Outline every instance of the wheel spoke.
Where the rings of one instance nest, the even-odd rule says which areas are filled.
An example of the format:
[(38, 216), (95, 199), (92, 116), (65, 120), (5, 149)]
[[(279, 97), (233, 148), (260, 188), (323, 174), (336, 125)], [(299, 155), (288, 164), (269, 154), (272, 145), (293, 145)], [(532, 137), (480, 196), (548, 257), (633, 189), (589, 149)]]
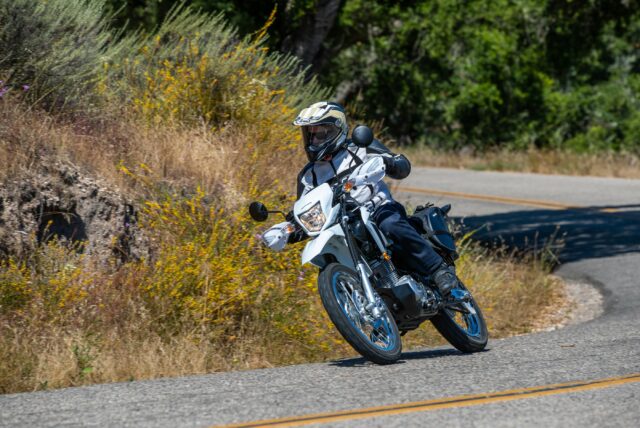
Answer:
[(336, 297), (340, 306), (355, 328), (373, 345), (379, 348), (386, 349), (393, 347), (395, 343), (393, 331), (390, 327), (388, 310), (383, 310), (383, 318), (376, 320), (363, 316), (362, 312), (365, 302), (362, 301), (364, 293), (360, 284), (359, 280), (349, 277), (344, 278), (338, 278), (335, 285)]
[(346, 296), (346, 299), (342, 298), (342, 305), (346, 312), (353, 320), (357, 322), (359, 327), (361, 327), (361, 317), (358, 309), (358, 305), (354, 299), (352, 293), (347, 289), (342, 281), (340, 283), (343, 293), (341, 293), (342, 296)]
[(446, 314), (450, 317), (455, 324), (469, 336), (476, 336), (480, 334), (479, 322), (477, 313), (475, 310), (473, 301), (467, 303), (471, 310), (464, 308), (450, 307), (445, 310)]

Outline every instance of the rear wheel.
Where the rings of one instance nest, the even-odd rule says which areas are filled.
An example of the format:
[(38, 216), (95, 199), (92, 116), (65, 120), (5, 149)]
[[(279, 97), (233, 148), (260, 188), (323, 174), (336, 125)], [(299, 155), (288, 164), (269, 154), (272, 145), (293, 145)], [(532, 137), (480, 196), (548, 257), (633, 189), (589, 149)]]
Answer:
[[(431, 321), (435, 327), (447, 341), (460, 351), (468, 353), (481, 351), (485, 348), (488, 341), (488, 333), (487, 326), (480, 308), (469, 292), (469, 297), (467, 301), (456, 303), (442, 309), (440, 313), (431, 319)], [(460, 281), (458, 288), (468, 293), (466, 288)]]
[(378, 307), (382, 316), (375, 318), (371, 312), (365, 308), (367, 302), (362, 284), (359, 275), (351, 269), (338, 263), (331, 263), (318, 275), (318, 287), (322, 302), (330, 318), (345, 340), (358, 352), (367, 359), (378, 364), (389, 364), (398, 360), (401, 353), (401, 340), (397, 326), (390, 312), (383, 301), (379, 298)]

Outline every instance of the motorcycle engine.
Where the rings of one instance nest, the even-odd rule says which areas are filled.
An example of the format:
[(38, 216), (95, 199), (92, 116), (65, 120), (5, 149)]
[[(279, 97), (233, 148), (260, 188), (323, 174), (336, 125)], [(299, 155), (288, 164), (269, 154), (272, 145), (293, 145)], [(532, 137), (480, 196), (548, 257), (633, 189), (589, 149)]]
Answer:
[(375, 279), (375, 283), (380, 287), (385, 288), (391, 288), (395, 286), (399, 281), (399, 277), (396, 271), (390, 265), (387, 261), (374, 260), (370, 262), (370, 266), (373, 272), (373, 275)]

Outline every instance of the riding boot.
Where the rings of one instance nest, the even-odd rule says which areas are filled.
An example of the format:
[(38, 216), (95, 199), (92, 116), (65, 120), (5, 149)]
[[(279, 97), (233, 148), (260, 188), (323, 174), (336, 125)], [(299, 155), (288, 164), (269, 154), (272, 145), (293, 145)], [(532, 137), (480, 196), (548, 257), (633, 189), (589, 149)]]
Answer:
[(438, 268), (431, 276), (431, 281), (439, 290), (443, 297), (449, 294), (453, 288), (457, 287), (458, 283), (458, 280), (453, 267), (446, 264), (447, 263), (442, 263)]

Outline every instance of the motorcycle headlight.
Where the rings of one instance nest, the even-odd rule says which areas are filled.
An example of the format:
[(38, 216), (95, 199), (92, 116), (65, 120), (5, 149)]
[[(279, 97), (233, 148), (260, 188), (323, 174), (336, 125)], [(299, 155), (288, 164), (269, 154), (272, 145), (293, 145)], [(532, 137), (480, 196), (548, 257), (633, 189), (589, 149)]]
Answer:
[(305, 228), (310, 232), (317, 232), (321, 230), (326, 220), (325, 216), (321, 209), (320, 202), (314, 204), (311, 208), (300, 215), (299, 218)]

